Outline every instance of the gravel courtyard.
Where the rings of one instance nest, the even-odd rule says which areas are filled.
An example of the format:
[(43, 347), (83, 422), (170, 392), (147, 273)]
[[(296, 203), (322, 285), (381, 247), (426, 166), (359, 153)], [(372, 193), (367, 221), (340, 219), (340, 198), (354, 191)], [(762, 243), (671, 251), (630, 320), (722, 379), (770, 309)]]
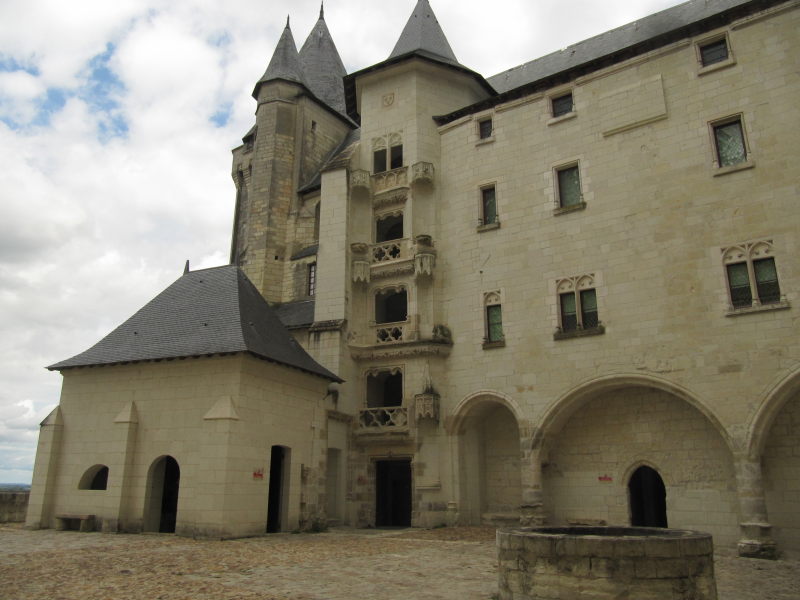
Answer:
[[(237, 599), (278, 600), (489, 600), (496, 590), (494, 530), (489, 528), (461, 528), (426, 530), (367, 530), (337, 529), (321, 534), (275, 534), (265, 537), (219, 542), (194, 540), (167, 535), (115, 535), (44, 530), (31, 532), (16, 525), (0, 525), (0, 600), (232, 600)], [(719, 600), (797, 600), (800, 596), (800, 560), (761, 561), (740, 559), (724, 551), (715, 558)]]

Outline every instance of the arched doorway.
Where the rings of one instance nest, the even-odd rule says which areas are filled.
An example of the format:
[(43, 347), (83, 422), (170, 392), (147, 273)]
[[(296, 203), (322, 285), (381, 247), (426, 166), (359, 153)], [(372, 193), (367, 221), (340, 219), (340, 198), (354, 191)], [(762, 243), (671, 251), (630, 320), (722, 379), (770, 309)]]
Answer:
[(521, 478), (521, 457), (519, 429), (515, 415), (500, 399), (487, 396), (475, 401), (459, 424), (461, 500), (460, 512), (463, 519), (470, 524), (486, 524), (501, 525), (518, 522), (522, 491)]
[(164, 456), (156, 459), (149, 469), (145, 506), (144, 531), (156, 531), (164, 533), (175, 533), (180, 479), (180, 469), (176, 460), (170, 456)]
[(667, 527), (666, 498), (666, 489), (663, 481), (657, 470), (644, 465), (635, 470), (628, 483), (628, 492), (632, 526), (651, 527)]

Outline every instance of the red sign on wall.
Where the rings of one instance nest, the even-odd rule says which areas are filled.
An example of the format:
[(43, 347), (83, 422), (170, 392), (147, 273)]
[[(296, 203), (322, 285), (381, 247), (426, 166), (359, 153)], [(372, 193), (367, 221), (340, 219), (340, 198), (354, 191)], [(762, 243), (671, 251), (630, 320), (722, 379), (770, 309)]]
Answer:
[(598, 481), (603, 482), (612, 482), (613, 480), (613, 478), (611, 476), (607, 475), (603, 475), (598, 477)]
[(256, 480), (263, 480), (264, 476), (264, 468), (260, 468), (253, 471), (253, 479)]

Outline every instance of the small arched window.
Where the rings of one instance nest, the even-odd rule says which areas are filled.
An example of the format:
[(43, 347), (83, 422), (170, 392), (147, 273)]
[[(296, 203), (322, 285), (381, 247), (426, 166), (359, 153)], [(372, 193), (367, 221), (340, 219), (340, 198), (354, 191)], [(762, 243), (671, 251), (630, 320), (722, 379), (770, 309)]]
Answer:
[(90, 490), (106, 490), (108, 478), (109, 469), (106, 465), (98, 464), (89, 468), (83, 475), (79, 483), (79, 489)]

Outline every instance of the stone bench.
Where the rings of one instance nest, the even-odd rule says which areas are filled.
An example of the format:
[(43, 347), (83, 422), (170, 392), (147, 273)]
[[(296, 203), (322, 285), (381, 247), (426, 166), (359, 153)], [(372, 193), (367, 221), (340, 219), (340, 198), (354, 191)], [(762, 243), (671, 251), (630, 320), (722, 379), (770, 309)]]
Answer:
[(73, 530), (77, 528), (73, 526), (75, 521), (79, 522), (77, 529), (82, 532), (89, 532), (94, 531), (95, 519), (95, 515), (60, 514), (55, 517), (58, 523), (57, 528), (59, 530)]

